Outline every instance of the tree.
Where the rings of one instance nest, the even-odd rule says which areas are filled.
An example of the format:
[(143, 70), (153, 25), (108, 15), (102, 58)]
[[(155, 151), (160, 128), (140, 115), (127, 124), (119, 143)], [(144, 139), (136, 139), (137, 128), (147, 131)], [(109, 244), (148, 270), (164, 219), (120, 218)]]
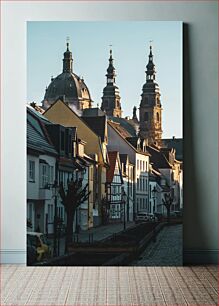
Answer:
[(72, 243), (73, 233), (73, 225), (75, 213), (77, 208), (84, 202), (88, 199), (90, 192), (86, 190), (88, 189), (88, 184), (85, 185), (87, 186), (82, 187), (82, 183), (83, 179), (81, 177), (80, 179), (72, 180), (68, 182), (68, 187), (66, 191), (65, 192), (64, 186), (62, 181), (60, 184), (59, 189), (59, 193), (63, 203), (66, 212), (67, 218), (66, 234), (65, 247), (65, 252), (67, 252), (67, 249), (68, 245)]
[(171, 197), (170, 193), (165, 193), (164, 195), (164, 199), (162, 199), (162, 202), (165, 207), (166, 207), (167, 211), (167, 219), (169, 223), (170, 220), (170, 212), (171, 206), (173, 202), (173, 197)]
[(103, 225), (108, 224), (109, 220), (109, 207), (110, 203), (107, 198), (108, 197), (103, 197), (101, 201), (101, 209), (102, 223)]

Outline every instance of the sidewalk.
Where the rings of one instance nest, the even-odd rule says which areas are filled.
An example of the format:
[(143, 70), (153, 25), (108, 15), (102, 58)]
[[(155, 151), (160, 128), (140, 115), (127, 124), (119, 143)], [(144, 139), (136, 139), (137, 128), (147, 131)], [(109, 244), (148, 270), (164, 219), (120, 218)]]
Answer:
[[(114, 224), (103, 225), (93, 228), (92, 228), (86, 231), (82, 231), (78, 234), (74, 234), (77, 235), (78, 235), (79, 241), (84, 242), (90, 241), (89, 240), (89, 234), (93, 234), (93, 241), (98, 241), (102, 240), (115, 233), (116, 233), (120, 232), (124, 230), (124, 225), (121, 223), (116, 223)], [(126, 229), (127, 229), (134, 226), (136, 224), (133, 222), (129, 222), (127, 223), (126, 224)]]
[[(81, 231), (79, 232), (81, 233), (77, 234), (74, 233), (73, 237), (75, 241), (82, 242), (88, 242), (89, 240), (89, 235), (91, 238), (91, 233), (93, 236), (93, 241), (99, 241), (104, 239), (112, 235), (112, 234), (120, 232), (124, 230), (124, 226), (123, 223), (116, 223), (114, 224), (103, 225), (96, 227), (95, 227), (85, 231)], [(65, 245), (65, 237), (61, 237), (59, 241), (59, 256), (64, 255)], [(127, 222), (126, 225), (126, 229), (133, 227), (136, 224), (133, 222)], [(53, 238), (49, 238), (50, 244), (51, 242), (51, 247), (53, 247)]]

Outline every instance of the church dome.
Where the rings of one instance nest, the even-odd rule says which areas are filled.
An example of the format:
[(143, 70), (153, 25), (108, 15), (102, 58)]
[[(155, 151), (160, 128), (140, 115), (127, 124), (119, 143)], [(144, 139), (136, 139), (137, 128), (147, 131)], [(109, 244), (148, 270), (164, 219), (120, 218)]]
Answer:
[(71, 108), (75, 109), (81, 109), (90, 108), (92, 105), (92, 101), (90, 93), (88, 88), (84, 81), (84, 79), (73, 73), (72, 64), (73, 63), (72, 54), (69, 50), (69, 47), (67, 43), (67, 49), (64, 54), (63, 65), (63, 72), (55, 78), (51, 77), (51, 82), (46, 90), (44, 98), (42, 102), (43, 108), (46, 109), (52, 104), (61, 96), (66, 104), (67, 103)]

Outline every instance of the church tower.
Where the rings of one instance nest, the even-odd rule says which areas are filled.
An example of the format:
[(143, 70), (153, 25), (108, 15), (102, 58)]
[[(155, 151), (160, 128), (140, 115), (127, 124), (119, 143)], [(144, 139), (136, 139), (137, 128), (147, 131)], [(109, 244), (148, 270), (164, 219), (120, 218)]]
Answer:
[(157, 145), (161, 145), (162, 133), (162, 108), (160, 98), (160, 92), (159, 87), (155, 80), (155, 66), (153, 61), (152, 46), (150, 46), (149, 60), (146, 69), (146, 82), (143, 86), (140, 105), (139, 109), (139, 113), (140, 129), (139, 135), (141, 138), (148, 139), (148, 144), (152, 144), (156, 143)]
[(120, 117), (122, 116), (122, 111), (121, 107), (119, 89), (116, 85), (115, 83), (115, 79), (116, 75), (114, 65), (113, 66), (112, 50), (110, 50), (109, 65), (107, 69), (107, 75), (106, 73), (107, 82), (106, 86), (103, 90), (103, 95), (102, 99), (101, 110), (105, 112), (107, 116)]

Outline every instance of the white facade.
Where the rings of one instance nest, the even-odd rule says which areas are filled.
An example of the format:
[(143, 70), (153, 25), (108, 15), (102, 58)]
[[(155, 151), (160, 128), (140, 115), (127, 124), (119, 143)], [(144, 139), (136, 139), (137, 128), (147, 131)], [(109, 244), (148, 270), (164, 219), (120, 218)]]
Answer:
[[(164, 207), (162, 203), (162, 189), (160, 185), (155, 181), (149, 181), (149, 204), (148, 213), (159, 213), (163, 214), (164, 212)], [(154, 191), (155, 189), (155, 193)]]
[(171, 206), (171, 211), (177, 211), (181, 209), (183, 205), (182, 202), (182, 191), (183, 187), (182, 176), (182, 171), (180, 168), (180, 164), (178, 163), (174, 163), (174, 165), (173, 169), (158, 169), (165, 178), (169, 187), (170, 187), (170, 192), (172, 199), (173, 197), (173, 202)]
[(134, 165), (134, 193), (133, 197), (134, 211), (134, 216), (138, 211), (142, 210), (146, 211), (149, 203), (148, 193), (149, 185), (149, 180), (148, 176), (149, 168), (149, 156), (143, 153), (140, 153), (132, 146), (108, 123), (108, 147), (109, 151), (117, 151), (121, 154), (128, 154), (130, 162)]
[(124, 203), (122, 203), (122, 189), (121, 189), (123, 184), (120, 170), (118, 161), (116, 158), (116, 161), (113, 178), (112, 182), (107, 186), (107, 193), (108, 201), (110, 202), (110, 206), (109, 215), (110, 220), (115, 220), (113, 221), (119, 220), (123, 217), (124, 211)]
[(126, 220), (128, 223), (128, 221), (132, 222), (134, 219), (134, 167), (132, 164), (128, 163), (126, 165), (126, 172), (122, 171), (123, 173), (124, 190), (126, 195)]
[(52, 193), (52, 189), (47, 186), (54, 183), (55, 173), (56, 158), (51, 156), (45, 155), (41, 155), (37, 156), (28, 154), (27, 157), (27, 219), (29, 219), (32, 224), (32, 231), (39, 231), (45, 233), (53, 233), (54, 207), (54, 199)]
[(142, 154), (136, 153), (136, 161), (135, 165), (136, 165), (135, 169), (136, 185), (136, 211), (134, 212), (138, 213), (140, 211), (148, 211), (149, 207), (149, 178), (148, 174), (149, 172), (149, 156)]

